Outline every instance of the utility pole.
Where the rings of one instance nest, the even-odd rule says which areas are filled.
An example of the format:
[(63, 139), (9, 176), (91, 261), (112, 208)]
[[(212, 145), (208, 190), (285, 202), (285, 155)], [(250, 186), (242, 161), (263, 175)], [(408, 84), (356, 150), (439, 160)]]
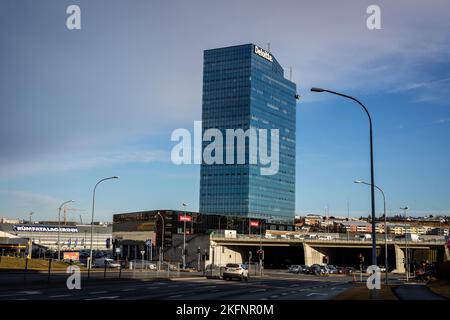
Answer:
[(184, 225), (183, 240), (183, 253), (182, 257), (183, 261), (183, 271), (186, 267), (186, 206), (188, 206), (184, 203), (182, 203), (182, 205), (184, 209), (184, 217), (183, 221)]
[(404, 228), (405, 228), (404, 232), (405, 240), (405, 262), (406, 280), (408, 283), (409, 279), (409, 254), (408, 250), (407, 231), (407, 212), (408, 208), (407, 206), (399, 208), (402, 210), (404, 210), (405, 224)]

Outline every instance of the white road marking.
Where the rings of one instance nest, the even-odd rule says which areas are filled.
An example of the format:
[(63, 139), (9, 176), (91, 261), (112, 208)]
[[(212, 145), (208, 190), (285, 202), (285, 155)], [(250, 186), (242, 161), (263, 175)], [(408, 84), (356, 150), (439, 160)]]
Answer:
[(49, 296), (49, 298), (55, 298), (68, 297), (72, 295), (67, 294), (63, 294), (61, 295), (57, 295)]
[(20, 294), (25, 294), (30, 295), (41, 294), (41, 292), (37, 291), (23, 291), (19, 292), (16, 293)]
[(88, 299), (84, 299), (87, 300), (96, 300), (111, 299), (116, 299), (120, 297), (121, 296), (103, 296), (105, 297), (100, 297)]
[(249, 290), (250, 293), (263, 292), (267, 290), (268, 289), (258, 289), (250, 291)]
[(130, 288), (128, 289), (123, 289), (120, 291), (125, 292), (134, 291), (137, 289)]
[(329, 294), (325, 293), (313, 293), (315, 292), (307, 294), (308, 298), (310, 296), (317, 295), (326, 296)]
[(93, 292), (87, 293), (93, 295), (97, 294), (101, 294), (108, 293), (108, 291), (96, 291), (98, 292)]
[(183, 297), (183, 295), (176, 295), (172, 296), (169, 296), (169, 298), (176, 298)]
[(277, 298), (280, 296), (278, 295), (274, 295), (270, 296), (270, 298)]

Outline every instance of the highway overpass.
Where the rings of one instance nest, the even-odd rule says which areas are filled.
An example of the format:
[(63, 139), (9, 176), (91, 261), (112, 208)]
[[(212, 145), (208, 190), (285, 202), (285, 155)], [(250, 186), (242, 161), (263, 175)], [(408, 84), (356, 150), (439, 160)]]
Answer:
[[(292, 264), (323, 264), (323, 258), (327, 255), (330, 264), (345, 266), (354, 266), (359, 264), (359, 255), (363, 254), (365, 258), (365, 265), (370, 265), (372, 240), (346, 239), (336, 239), (328, 240), (284, 238), (273, 239), (256, 236), (239, 235), (235, 238), (229, 238), (222, 235), (210, 235), (210, 254), (209, 263), (220, 265), (228, 263), (239, 263), (251, 261), (258, 262), (259, 258), (257, 252), (261, 247), (264, 251), (264, 268), (277, 268)], [(430, 239), (418, 241), (408, 241), (407, 245), (411, 261), (419, 262), (425, 260), (435, 263), (450, 260), (450, 254), (446, 248), (444, 239)], [(400, 273), (405, 272), (404, 260), (406, 242), (402, 240), (389, 239), (387, 243), (388, 249), (388, 268), (394, 272)], [(385, 265), (385, 241), (382, 235), (377, 241), (377, 259), (379, 265)]]

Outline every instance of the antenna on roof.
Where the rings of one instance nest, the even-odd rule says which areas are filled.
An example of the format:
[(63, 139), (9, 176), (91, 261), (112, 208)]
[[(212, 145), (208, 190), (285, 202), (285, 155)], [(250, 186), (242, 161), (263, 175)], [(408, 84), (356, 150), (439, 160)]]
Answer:
[(270, 42), (268, 42), (267, 45), (267, 51), (270, 52)]
[(292, 81), (292, 66), (289, 67), (290, 72), (290, 76), (289, 80)]

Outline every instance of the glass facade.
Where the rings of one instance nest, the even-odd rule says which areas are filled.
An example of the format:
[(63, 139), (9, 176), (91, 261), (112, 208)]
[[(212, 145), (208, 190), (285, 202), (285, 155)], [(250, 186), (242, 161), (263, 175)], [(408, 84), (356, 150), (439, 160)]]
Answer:
[[(279, 157), (277, 174), (262, 176), (260, 168), (269, 166), (259, 163), (251, 164), (249, 153), (249, 139), (245, 138), (245, 163), (241, 164), (237, 161), (237, 139), (234, 146), (234, 164), (226, 164), (226, 147), (223, 153), (223, 164), (206, 164), (203, 159), (201, 167), (200, 198), (200, 213), (205, 214), (220, 214), (262, 219), (270, 221), (292, 222), (294, 218), (295, 202), (295, 180), (296, 84), (284, 78), (283, 68), (272, 55), (252, 44), (207, 50), (204, 53), (202, 124), (203, 133), (210, 128), (218, 129), (222, 132), (225, 147), (226, 129), (241, 129), (245, 131), (249, 129), (267, 129), (267, 154), (272, 155), (270, 129), (277, 129), (279, 133)], [(211, 142), (207, 141), (203, 143), (203, 151)]]

